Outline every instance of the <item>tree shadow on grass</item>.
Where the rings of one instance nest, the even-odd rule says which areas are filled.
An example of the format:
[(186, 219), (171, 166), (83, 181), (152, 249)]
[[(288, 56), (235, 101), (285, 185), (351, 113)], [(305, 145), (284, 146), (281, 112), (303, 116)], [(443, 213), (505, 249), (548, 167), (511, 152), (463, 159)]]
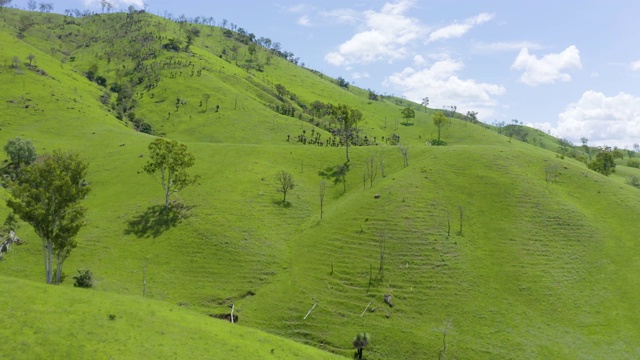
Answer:
[(160, 205), (155, 205), (150, 207), (143, 213), (135, 217), (127, 223), (127, 227), (124, 232), (127, 235), (132, 234), (139, 238), (147, 238), (149, 237), (156, 238), (166, 231), (178, 225), (182, 220), (186, 218), (188, 209), (181, 204), (172, 203), (168, 206)]

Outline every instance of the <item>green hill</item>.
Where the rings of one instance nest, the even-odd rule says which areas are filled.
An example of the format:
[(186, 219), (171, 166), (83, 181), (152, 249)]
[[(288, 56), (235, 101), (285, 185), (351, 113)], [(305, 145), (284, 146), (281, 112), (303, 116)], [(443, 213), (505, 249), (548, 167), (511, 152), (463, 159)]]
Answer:
[[(624, 183), (627, 176), (640, 175), (640, 169), (623, 166), (611, 178), (600, 175), (574, 159), (556, 157), (554, 139), (531, 128), (527, 143), (457, 115), (441, 129), (446, 146), (424, 145), (437, 136), (430, 109), (393, 97), (370, 98), (367, 90), (340, 87), (334, 79), (295, 64), (280, 52), (256, 45), (255, 37), (221, 28), (174, 22), (143, 13), (96, 15), (81, 18), (4, 9), (0, 17), (0, 144), (17, 136), (33, 140), (40, 155), (58, 148), (76, 150), (89, 162), (88, 219), (64, 268), (70, 279), (78, 268), (89, 268), (95, 275), (96, 291), (76, 291), (68, 278), (58, 289), (25, 281), (44, 282), (39, 239), (25, 223), (17, 232), (27, 244), (13, 247), (0, 263), (5, 303), (20, 303), (19, 312), (37, 310), (39, 325), (54, 330), (69, 316), (82, 317), (88, 308), (54, 306), (62, 311), (40, 311), (36, 302), (29, 303), (30, 293), (43, 293), (61, 305), (79, 296), (90, 305), (92, 323), (126, 327), (127, 333), (154, 332), (152, 342), (159, 341), (175, 327), (194, 334), (188, 343), (176, 343), (177, 351), (157, 347), (157, 357), (182, 357), (190, 347), (206, 358), (246, 347), (245, 357), (269, 357), (270, 341), (285, 349), (285, 341), (256, 332), (255, 328), (333, 353), (351, 357), (353, 338), (362, 331), (373, 337), (364, 354), (367, 359), (400, 358), (437, 358), (446, 332), (446, 355), (450, 358), (636, 358), (640, 355), (637, 304), (640, 292), (634, 275), (640, 271), (637, 215), (640, 208), (640, 191)], [(180, 200), (190, 208), (186, 218), (161, 218), (157, 210), (164, 200), (160, 185), (141, 171), (154, 135), (184, 141), (197, 158), (193, 172), (201, 175), (200, 184), (181, 191)], [(322, 220), (320, 215), (318, 171), (345, 162), (345, 147), (328, 146), (339, 123), (322, 113), (325, 105), (342, 103), (362, 111), (358, 146), (352, 146), (345, 194), (341, 184), (328, 186)], [(59, 353), (73, 356), (83, 351), (72, 339), (92, 350), (112, 332), (87, 335), (65, 326), (64, 344), (42, 336), (33, 321), (22, 321), (24, 342), (37, 344), (38, 353), (11, 352), (15, 357), (32, 358), (54, 343)], [(143, 339), (120, 348), (116, 337), (98, 353), (135, 357), (150, 350)], [(281, 207), (274, 177), (280, 169), (293, 174), (297, 187), (287, 196), (291, 206)], [(241, 321), (239, 330), (209, 319), (206, 315), (228, 313), (232, 304)], [(286, 343), (287, 354), (311, 358), (315, 351)], [(409, 105), (416, 111), (409, 127), (402, 124), (401, 110)], [(228, 330), (224, 346), (213, 350), (210, 338)], [(409, 147), (409, 166), (405, 167), (395, 141)], [(362, 179), (371, 158), (377, 167), (375, 180)], [(142, 299), (142, 277), (147, 276), (146, 298)], [(142, 327), (153, 316), (154, 328)], [(9, 213), (2, 203), (0, 216)]]

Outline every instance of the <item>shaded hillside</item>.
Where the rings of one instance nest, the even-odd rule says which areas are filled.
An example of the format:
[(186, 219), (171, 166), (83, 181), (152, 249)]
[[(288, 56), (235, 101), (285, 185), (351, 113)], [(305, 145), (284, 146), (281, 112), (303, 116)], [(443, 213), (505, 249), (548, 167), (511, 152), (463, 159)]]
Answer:
[[(367, 332), (373, 339), (364, 352), (366, 358), (437, 358), (446, 328), (448, 358), (637, 358), (640, 354), (635, 306), (640, 296), (634, 275), (639, 271), (637, 214), (640, 209), (640, 191), (624, 183), (626, 176), (640, 176), (640, 169), (619, 165), (619, 171), (609, 178), (587, 169), (583, 162), (557, 156), (553, 137), (535, 132), (535, 143), (524, 142), (459, 115), (449, 119), (441, 130), (446, 146), (425, 145), (437, 136), (431, 110), (395, 97), (371, 98), (368, 90), (340, 87), (335, 80), (295, 64), (274, 49), (258, 46), (251, 36), (216, 27), (172, 22), (144, 13), (98, 15), (80, 18), (5, 9), (0, 20), (0, 42), (7, 50), (0, 53), (0, 144), (17, 136), (33, 140), (39, 155), (60, 148), (79, 151), (89, 163), (88, 222), (78, 236), (79, 244), (64, 265), (67, 274), (89, 267), (96, 276), (96, 296), (105, 305), (126, 300), (99, 292), (141, 296), (143, 276), (147, 276), (146, 297), (181, 305), (202, 314), (227, 313), (233, 304), (243, 324), (349, 357), (356, 333)], [(158, 135), (183, 141), (196, 156), (194, 172), (201, 175), (200, 184), (183, 190), (178, 199), (190, 208), (186, 217), (161, 217), (158, 208), (163, 202), (162, 188), (152, 178), (140, 173), (148, 157), (147, 145)], [(345, 186), (328, 181), (323, 216), (320, 220), (318, 171), (345, 162), (345, 146), (333, 146), (339, 121), (326, 113), (327, 105), (346, 104), (362, 112)], [(28, 244), (13, 247), (0, 263), (2, 276), (42, 282), (41, 248), (33, 231), (23, 222), (18, 234)], [(274, 175), (281, 169), (292, 174), (297, 185), (287, 197), (291, 206), (281, 206)], [(415, 110), (415, 118), (403, 119), (400, 111), (408, 105)], [(396, 145), (399, 139), (409, 155), (407, 167)], [(62, 315), (54, 312), (47, 322), (53, 328)], [(182, 324), (202, 321), (184, 313)], [(26, 16), (32, 25), (18, 35)], [(60, 299), (67, 295), (64, 289), (51, 289)], [(192, 330), (203, 338), (213, 329)], [(1, 204), (0, 216), (9, 211)], [(69, 279), (60, 287), (72, 287)]]

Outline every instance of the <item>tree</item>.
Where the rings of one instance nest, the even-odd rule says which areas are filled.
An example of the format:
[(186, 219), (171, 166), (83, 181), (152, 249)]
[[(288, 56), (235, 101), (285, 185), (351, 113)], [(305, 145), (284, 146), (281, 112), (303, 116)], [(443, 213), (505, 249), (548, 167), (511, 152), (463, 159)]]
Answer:
[(6, 6), (10, 4), (12, 0), (0, 0), (0, 10), (1, 10)]
[(287, 193), (291, 190), (295, 188), (295, 184), (293, 176), (285, 171), (281, 169), (276, 175), (276, 179), (278, 183), (278, 192), (283, 193), (283, 205), (287, 204), (286, 203), (286, 199)]
[(346, 160), (347, 164), (350, 160), (349, 155), (349, 148), (352, 135), (353, 128), (357, 126), (358, 122), (362, 119), (362, 114), (359, 110), (355, 109), (343, 104), (340, 104), (336, 106), (331, 105), (331, 114), (338, 122), (342, 127), (341, 131), (343, 136), (346, 149)]
[(202, 95), (202, 98), (205, 104), (205, 112), (209, 111), (208, 110), (208, 103), (211, 97), (211, 95), (206, 93)]
[(477, 123), (478, 121), (478, 117), (477, 119), (478, 112), (474, 111), (467, 111), (466, 116), (469, 118), (472, 123)]
[(78, 154), (55, 151), (52, 155), (45, 156), (30, 166), (24, 168), (20, 176), (16, 181), (10, 182), (8, 187), (11, 196), (7, 201), (7, 206), (24, 221), (32, 225), (37, 235), (41, 238), (45, 267), (46, 280), (48, 284), (53, 284), (53, 255), (56, 260), (56, 272), (55, 283), (60, 284), (63, 263), (77, 244), (73, 238), (84, 224), (84, 217), (87, 209), (79, 205), (80, 200), (84, 199), (90, 191), (84, 180), (86, 176), (88, 165), (80, 159)]
[(28, 0), (27, 5), (28, 10), (33, 11), (35, 11), (37, 7), (37, 2), (34, 0)]
[(402, 115), (405, 120), (402, 124), (406, 126), (411, 125), (410, 120), (410, 119), (415, 118), (415, 111), (409, 107), (406, 107), (401, 111)]
[(363, 353), (363, 349), (369, 344), (370, 338), (369, 334), (365, 333), (358, 333), (356, 337), (353, 342), (353, 346), (357, 349), (356, 357), (357, 355), (358, 359), (362, 359)]
[(320, 206), (320, 210), (321, 220), (323, 217), (323, 208), (326, 190), (326, 183), (325, 181), (321, 181), (319, 184), (319, 194)]
[(148, 148), (151, 154), (150, 159), (142, 170), (147, 174), (155, 176), (159, 180), (164, 191), (165, 199), (165, 207), (169, 206), (169, 197), (190, 185), (197, 183), (199, 179), (199, 175), (190, 175), (186, 170), (194, 165), (195, 159), (194, 155), (187, 151), (187, 146), (174, 140), (167, 140), (159, 138), (149, 144)]
[(340, 77), (339, 76), (336, 80), (338, 85), (343, 88), (348, 89), (349, 85), (349, 81), (348, 83), (344, 78)]
[(592, 160), (592, 154), (591, 149), (588, 144), (589, 139), (585, 138), (587, 137), (582, 137), (581, 140), (584, 151), (588, 154), (590, 163)]
[(447, 119), (442, 112), (436, 112), (433, 116), (433, 122), (436, 127), (437, 127), (438, 131), (437, 145), (441, 145), (441, 130), (442, 126), (446, 124), (447, 120)]
[(599, 151), (594, 160), (587, 164), (587, 167), (592, 170), (600, 173), (606, 176), (611, 175), (615, 170), (616, 163), (614, 158), (613, 151), (610, 147), (600, 148), (600, 153)]
[(409, 159), (409, 146), (405, 146), (401, 144), (398, 144), (398, 148), (401, 153), (402, 157), (403, 155), (404, 167), (407, 167), (409, 164), (408, 157)]
[(30, 139), (23, 140), (19, 137), (13, 138), (15, 139), (10, 139), (4, 147), (4, 151), (6, 152), (10, 159), (11, 165), (17, 169), (31, 164), (35, 161), (37, 156), (35, 148)]
[(422, 99), (422, 101), (421, 105), (423, 105), (425, 109), (425, 114), (427, 109), (427, 108), (429, 104), (429, 99), (430, 98), (426, 97)]
[(327, 167), (326, 169), (319, 171), (318, 175), (329, 180), (333, 180), (334, 184), (343, 183), (343, 192), (346, 192), (346, 177), (349, 171), (349, 164), (345, 162), (345, 164), (334, 166)]
[(283, 98), (288, 92), (285, 86), (279, 83), (275, 85), (275, 88), (277, 93), (280, 98)]

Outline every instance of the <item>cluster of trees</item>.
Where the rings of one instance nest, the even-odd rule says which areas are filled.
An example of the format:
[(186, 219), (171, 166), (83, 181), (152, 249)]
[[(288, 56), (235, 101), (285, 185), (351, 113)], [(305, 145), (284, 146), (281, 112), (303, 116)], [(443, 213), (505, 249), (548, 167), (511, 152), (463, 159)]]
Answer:
[[(10, 195), (7, 200), (7, 205), (12, 212), (9, 217), (17, 216), (23, 221), (31, 225), (41, 240), (46, 280), (47, 284), (60, 284), (63, 278), (63, 264), (77, 244), (75, 237), (83, 226), (87, 208), (81, 205), (81, 201), (89, 194), (90, 188), (86, 180), (88, 165), (77, 153), (57, 150), (39, 157), (32, 142), (18, 137), (8, 141), (4, 148), (10, 160), (9, 164), (3, 169), (2, 184), (8, 191)], [(190, 185), (197, 183), (199, 176), (188, 174), (187, 169), (193, 166), (195, 158), (187, 149), (186, 145), (171, 140), (157, 139), (149, 145), (150, 159), (142, 170), (146, 173), (155, 176), (162, 186), (165, 197), (165, 208), (170, 206), (170, 197)], [(75, 286), (91, 287), (92, 275), (89, 270), (79, 270)], [(14, 224), (13, 220), (4, 223)], [(293, 188), (292, 182), (288, 188)]]

